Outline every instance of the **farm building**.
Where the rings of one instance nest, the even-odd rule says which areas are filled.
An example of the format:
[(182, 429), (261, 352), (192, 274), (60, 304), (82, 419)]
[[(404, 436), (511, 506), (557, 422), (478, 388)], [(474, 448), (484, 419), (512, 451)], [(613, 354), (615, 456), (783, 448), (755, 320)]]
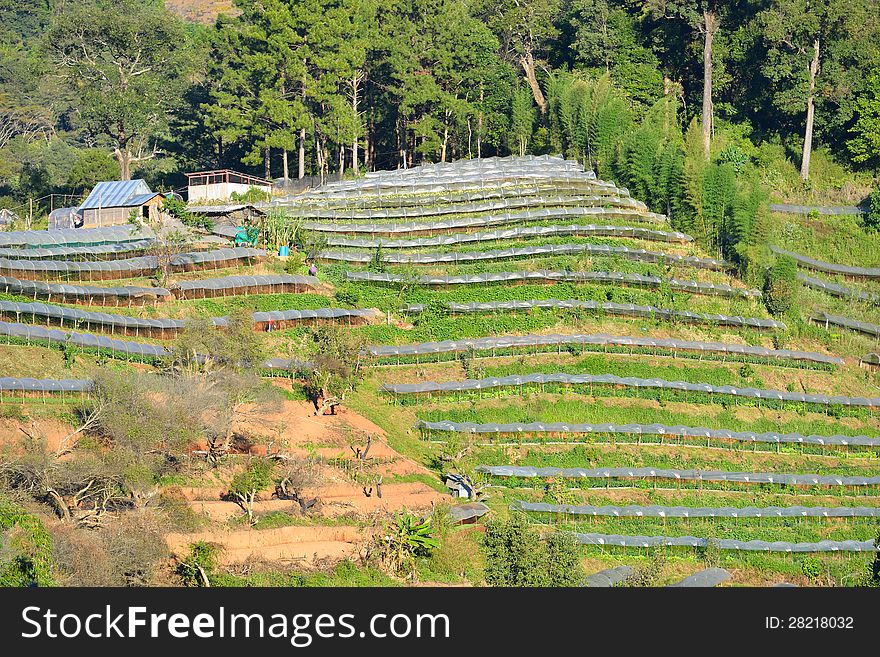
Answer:
[(859, 364), (862, 369), (873, 371), (880, 371), (880, 355), (872, 352), (863, 356), (860, 360)]
[(230, 170), (215, 170), (186, 174), (188, 179), (188, 203), (195, 203), (230, 199), (233, 193), (240, 194), (245, 194), (254, 188), (270, 194), (272, 190), (272, 181)]
[(133, 210), (142, 219), (148, 221), (159, 221), (163, 196), (159, 192), (152, 192), (144, 180), (131, 180), (129, 181), (117, 181), (101, 182), (96, 185), (79, 209), (83, 227), (98, 227), (127, 224)]

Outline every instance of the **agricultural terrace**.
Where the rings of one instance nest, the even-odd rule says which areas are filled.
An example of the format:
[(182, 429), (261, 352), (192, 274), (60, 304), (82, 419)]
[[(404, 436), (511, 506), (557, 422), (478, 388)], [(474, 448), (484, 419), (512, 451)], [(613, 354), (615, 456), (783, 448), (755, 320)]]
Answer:
[[(92, 244), (68, 243), (63, 236), (0, 234), (0, 400), (3, 440), (30, 421), (61, 454), (83, 408), (121, 380), (224, 365), (261, 377), (256, 388), (278, 392), (273, 410), (260, 410), (262, 423), (240, 410), (256, 399), (236, 399), (225, 447), (184, 436), (188, 467), (149, 473), (155, 495), (175, 500), (181, 521), (162, 537), (170, 552), (185, 560), (193, 544), (222, 544), (214, 575), (228, 583), (277, 581), (254, 576), (254, 560), (305, 566), (356, 558), (383, 520), (404, 509), (422, 514), (451, 501), (442, 480), (447, 472), (467, 475), (496, 518), (522, 512), (542, 533), (575, 532), (586, 573), (663, 559), (663, 584), (717, 565), (734, 574), (728, 585), (855, 583), (873, 559), (880, 495), (880, 384), (858, 361), (878, 338), (811, 318), (818, 311), (880, 324), (873, 297), (857, 302), (821, 291), (802, 278), (802, 316), (771, 317), (761, 291), (740, 281), (735, 268), (611, 182), (564, 158), (529, 156), (465, 161), (374, 173), (259, 204), (257, 247), (235, 246), (236, 226), (220, 221), (209, 230), (188, 228), (178, 243), (144, 230), (93, 236)], [(444, 530), (438, 559), (419, 566), (418, 578), (440, 581), (482, 581), (474, 531)], [(284, 495), (265, 484), (235, 496), (244, 474), (259, 480), (252, 457), (267, 454), (286, 466), (307, 463), (288, 476)], [(871, 294), (872, 278), (797, 269)], [(358, 371), (356, 376), (325, 368), (330, 354)], [(810, 257), (810, 240), (778, 240), (783, 251), (798, 246)], [(335, 409), (334, 415), (313, 415), (320, 401)], [(219, 338), (235, 335), (237, 352)]]

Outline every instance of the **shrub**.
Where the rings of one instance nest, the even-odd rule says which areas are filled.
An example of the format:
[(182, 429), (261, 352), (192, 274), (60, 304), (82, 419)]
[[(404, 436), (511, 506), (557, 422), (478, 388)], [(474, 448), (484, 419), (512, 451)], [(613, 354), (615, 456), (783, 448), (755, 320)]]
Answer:
[(797, 265), (793, 258), (786, 256), (780, 256), (772, 267), (768, 270), (765, 285), (765, 303), (769, 312), (774, 315), (783, 315), (789, 312), (796, 304), (798, 286), (797, 277)]
[(485, 577), (487, 583), (493, 586), (569, 586), (579, 584), (583, 576), (578, 560), (577, 546), (571, 534), (553, 534), (545, 541), (532, 529), (523, 515), (517, 515), (508, 521), (495, 520), (488, 522), (483, 546), (486, 558)]
[(864, 217), (864, 225), (867, 230), (877, 230), (880, 226), (880, 188), (870, 194), (868, 210)]

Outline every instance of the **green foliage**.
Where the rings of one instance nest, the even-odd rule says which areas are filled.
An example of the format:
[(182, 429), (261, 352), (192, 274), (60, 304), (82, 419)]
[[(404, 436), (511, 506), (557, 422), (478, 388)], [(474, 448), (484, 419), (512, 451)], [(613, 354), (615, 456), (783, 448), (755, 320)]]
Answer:
[(190, 545), (190, 551), (186, 558), (179, 562), (175, 573), (179, 576), (183, 586), (192, 587), (203, 587), (210, 586), (213, 572), (218, 564), (220, 554), (222, 549), (220, 545), (203, 541), (199, 541)]
[(779, 256), (773, 266), (768, 270), (766, 279), (764, 300), (769, 311), (775, 315), (784, 315), (795, 307), (799, 285), (797, 279), (797, 263), (790, 256)]
[(487, 523), (483, 547), (486, 559), (485, 580), (490, 586), (571, 586), (579, 584), (583, 577), (578, 558), (577, 545), (571, 535), (555, 534), (543, 540), (531, 526), (524, 515), (518, 514), (506, 521), (494, 519)]
[(514, 93), (512, 101), (511, 114), (511, 135), (515, 141), (517, 153), (521, 156), (525, 156), (534, 129), (537, 113), (531, 92), (525, 86), (520, 86)]
[(870, 193), (868, 210), (864, 216), (864, 227), (873, 231), (880, 229), (880, 188)]
[(95, 186), (99, 182), (104, 181), (119, 180), (120, 170), (118, 162), (108, 153), (104, 150), (93, 148), (80, 151), (67, 179), (67, 187), (76, 192), (84, 192)]
[(3, 555), (0, 559), (0, 587), (49, 586), (53, 584), (52, 569), (52, 542), (50, 536), (39, 519), (5, 498), (0, 497), (0, 545)]

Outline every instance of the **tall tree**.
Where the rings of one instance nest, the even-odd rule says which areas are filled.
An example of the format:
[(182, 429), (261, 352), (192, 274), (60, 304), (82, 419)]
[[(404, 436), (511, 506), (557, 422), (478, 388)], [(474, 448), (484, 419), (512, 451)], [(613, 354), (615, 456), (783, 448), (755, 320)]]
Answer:
[(166, 130), (170, 115), (180, 103), (183, 91), (189, 82), (188, 71), (191, 62), (186, 31), (181, 21), (166, 11), (161, 2), (132, 0), (87, 0), (83, 2), (66, 3), (55, 17), (46, 37), (47, 47), (60, 75), (76, 95), (75, 108), (86, 130), (96, 139), (108, 139), (119, 164), (122, 179), (130, 179), (132, 164), (155, 157), (158, 153), (156, 143)]
[(742, 8), (740, 0), (649, 0), (646, 4), (647, 13), (656, 18), (683, 22), (702, 42), (702, 61), (703, 79), (701, 124), (704, 156), (708, 159), (710, 154), (713, 126), (714, 107), (713, 102), (713, 70), (714, 66), (713, 51), (716, 36), (722, 28), (727, 17)]
[(842, 99), (859, 83), (851, 75), (865, 55), (864, 47), (877, 37), (877, 25), (880, 6), (876, 0), (773, 0), (772, 5), (761, 14), (767, 51), (763, 72), (773, 85), (773, 102), (782, 112), (792, 115), (805, 115), (803, 147), (800, 174), (805, 181), (809, 178), (817, 105), (822, 99), (839, 108)]
[(543, 57), (550, 49), (553, 42), (560, 34), (556, 22), (561, 15), (562, 0), (487, 0), (477, 10), (477, 15), (484, 20), (499, 38), (505, 58), (521, 67), (525, 79), (533, 94), (535, 102), (542, 115), (546, 114), (548, 107), (547, 101), (538, 81), (536, 71)]

